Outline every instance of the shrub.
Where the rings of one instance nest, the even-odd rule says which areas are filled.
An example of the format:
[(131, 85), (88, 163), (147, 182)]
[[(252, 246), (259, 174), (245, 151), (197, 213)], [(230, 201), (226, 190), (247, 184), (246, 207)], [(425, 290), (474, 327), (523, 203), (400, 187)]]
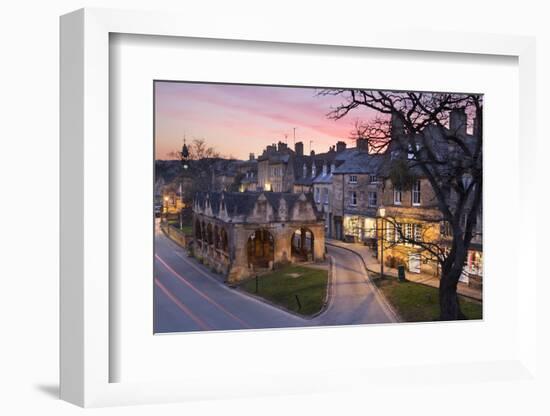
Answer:
[(407, 264), (405, 260), (397, 256), (391, 256), (391, 255), (386, 257), (385, 264), (388, 267), (392, 268), (396, 268), (399, 266), (405, 266), (407, 269)]

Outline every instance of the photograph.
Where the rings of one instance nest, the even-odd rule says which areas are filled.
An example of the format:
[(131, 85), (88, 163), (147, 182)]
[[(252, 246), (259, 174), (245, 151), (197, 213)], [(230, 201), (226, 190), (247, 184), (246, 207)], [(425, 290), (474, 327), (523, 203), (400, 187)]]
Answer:
[(216, 331), (477, 320), (483, 320), (483, 94), (479, 93), (239, 84), (153, 80), (154, 190), (152, 210), (154, 237), (153, 316), (154, 334)]

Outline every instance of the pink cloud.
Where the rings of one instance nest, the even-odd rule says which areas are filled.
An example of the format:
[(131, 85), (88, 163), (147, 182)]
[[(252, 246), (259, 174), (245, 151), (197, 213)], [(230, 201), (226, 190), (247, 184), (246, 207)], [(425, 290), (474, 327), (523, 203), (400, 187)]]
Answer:
[[(190, 138), (203, 138), (222, 153), (242, 158), (247, 157), (249, 152), (260, 153), (267, 144), (285, 139), (285, 133), (290, 144), (292, 140), (293, 127), (296, 127), (297, 139), (302, 140), (309, 149), (309, 141), (313, 141), (313, 149), (319, 152), (325, 151), (337, 141), (348, 138), (353, 126), (354, 119), (350, 118), (336, 121), (325, 116), (340, 101), (339, 97), (318, 96), (313, 88), (297, 88), (164, 82), (155, 84), (156, 108), (156, 130), (155, 134), (157, 157), (162, 159), (169, 152), (179, 148), (184, 134)], [(366, 117), (372, 116), (366, 111), (359, 115)]]

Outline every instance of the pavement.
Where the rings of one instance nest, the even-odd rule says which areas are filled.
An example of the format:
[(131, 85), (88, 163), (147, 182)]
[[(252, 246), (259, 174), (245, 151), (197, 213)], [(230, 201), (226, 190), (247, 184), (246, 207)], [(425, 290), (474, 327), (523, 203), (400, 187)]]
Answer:
[(155, 231), (155, 274), (154, 278), (155, 314), (154, 324), (156, 333), (167, 333), (174, 332), (299, 327), (333, 325), (386, 323), (398, 321), (383, 297), (369, 280), (361, 260), (353, 253), (338, 247), (330, 247), (328, 253), (333, 259), (333, 266), (329, 300), (326, 310), (312, 319), (303, 318), (225, 285), (219, 277), (187, 255), (183, 249), (164, 235), (158, 226)]
[[(353, 252), (362, 258), (368, 271), (378, 274), (380, 273), (380, 263), (376, 257), (376, 253), (370, 248), (362, 244), (354, 243), (347, 243), (339, 240), (327, 239), (326, 241), (329, 246), (342, 248)], [(406, 279), (410, 281), (419, 283), (438, 288), (439, 286), (439, 279), (435, 276), (425, 273), (414, 273), (406, 272)], [(480, 290), (469, 287), (465, 283), (459, 282), (457, 289), (457, 292), (461, 295), (469, 297), (477, 300), (482, 301), (482, 291)], [(384, 274), (392, 276), (397, 278), (398, 274), (397, 269), (384, 266)]]

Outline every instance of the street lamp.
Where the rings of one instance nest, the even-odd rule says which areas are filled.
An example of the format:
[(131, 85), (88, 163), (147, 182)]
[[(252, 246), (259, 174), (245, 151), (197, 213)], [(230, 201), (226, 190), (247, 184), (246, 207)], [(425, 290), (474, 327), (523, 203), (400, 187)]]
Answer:
[(379, 238), (381, 250), (380, 267), (380, 277), (383, 278), (384, 274), (384, 218), (386, 214), (385, 206), (381, 205), (380, 205), (378, 209), (378, 215), (381, 219), (380, 240)]
[(168, 206), (169, 196), (165, 195), (163, 199), (163, 209), (164, 215), (163, 219), (165, 222), (168, 211)]
[(182, 181), (180, 187), (180, 202), (181, 204), (179, 214), (179, 219), (180, 231), (183, 227), (183, 207), (185, 206), (184, 201), (183, 193), (184, 177), (186, 174), (189, 167), (189, 150), (186, 144), (186, 140), (184, 136), (184, 142), (182, 148), (181, 155), (180, 153), (182, 168), (183, 166)]

